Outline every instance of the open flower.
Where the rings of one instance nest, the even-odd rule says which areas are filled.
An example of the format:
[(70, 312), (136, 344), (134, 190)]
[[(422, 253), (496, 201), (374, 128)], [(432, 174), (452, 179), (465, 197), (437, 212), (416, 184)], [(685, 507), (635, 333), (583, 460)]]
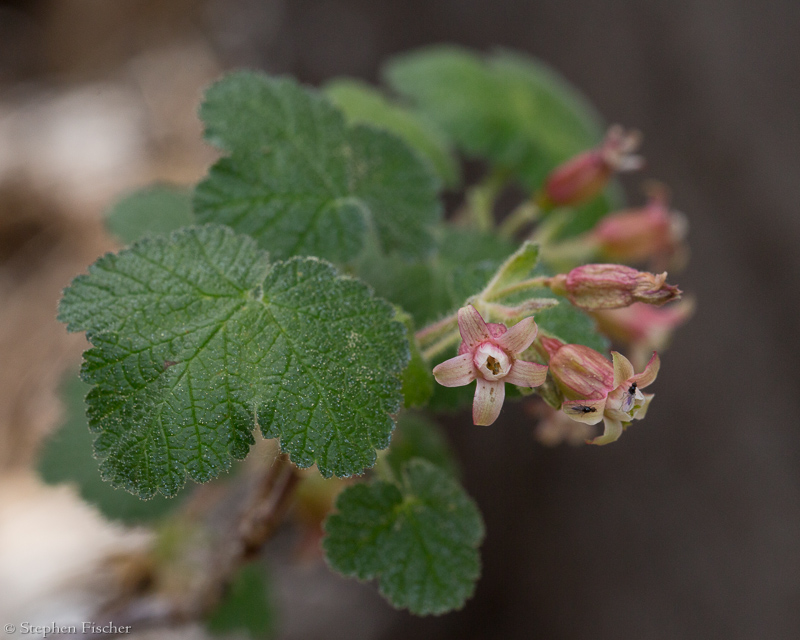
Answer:
[(596, 424), (603, 420), (605, 433), (587, 442), (591, 444), (603, 445), (617, 440), (628, 425), (635, 419), (643, 419), (654, 394), (643, 394), (641, 389), (652, 383), (656, 377), (661, 363), (655, 351), (642, 373), (636, 374), (629, 360), (617, 352), (612, 352), (613, 364), (599, 353), (583, 345), (565, 344), (556, 339), (544, 338), (541, 344), (550, 356), (550, 372), (566, 399), (562, 405), (562, 412), (573, 420), (587, 424)]
[(497, 419), (504, 400), (506, 382), (525, 387), (536, 387), (545, 382), (547, 366), (521, 360), (517, 357), (531, 345), (537, 334), (537, 326), (532, 317), (525, 318), (510, 329), (499, 323), (485, 323), (479, 312), (471, 304), (459, 309), (458, 316), (459, 330), (463, 341), (459, 348), (457, 356), (439, 364), (432, 371), (438, 383), (448, 387), (464, 386), (477, 379), (473, 408), (473, 422), (477, 425), (490, 425)]

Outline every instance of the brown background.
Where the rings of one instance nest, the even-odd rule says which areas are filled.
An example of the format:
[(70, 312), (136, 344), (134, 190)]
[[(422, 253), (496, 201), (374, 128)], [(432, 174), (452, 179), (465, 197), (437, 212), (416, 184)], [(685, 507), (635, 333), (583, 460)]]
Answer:
[(797, 185), (800, 178), (800, 57), (796, 40), (800, 11), (797, 2), (568, 0), (544, 2), (455, 0), (193, 1), (0, 2), (0, 85), (9, 92), (34, 79), (54, 88), (116, 75), (130, 55), (188, 37), (207, 38), (223, 68), (243, 65), (294, 74), (313, 84), (343, 73), (375, 80), (380, 62), (395, 53), (436, 42), (453, 42), (484, 50), (502, 46), (530, 52), (555, 66), (588, 95), (607, 119), (644, 130), (648, 173), (673, 187), (675, 206), (689, 215), (692, 261), (678, 283), (698, 300), (697, 316), (674, 340), (656, 384), (657, 401), (647, 419), (610, 448), (546, 449), (532, 442), (530, 422), (519, 412), (509, 411), (489, 430), (451, 419), (448, 429), (464, 461), (467, 487), (483, 509), (489, 534), (482, 553), (486, 571), (475, 597), (460, 614), (422, 620), (389, 610), (369, 587), (344, 585), (315, 568), (296, 569), (277, 557), (274, 562), (286, 637), (664, 639), (800, 638), (800, 342), (797, 337), (800, 290), (800, 220)]

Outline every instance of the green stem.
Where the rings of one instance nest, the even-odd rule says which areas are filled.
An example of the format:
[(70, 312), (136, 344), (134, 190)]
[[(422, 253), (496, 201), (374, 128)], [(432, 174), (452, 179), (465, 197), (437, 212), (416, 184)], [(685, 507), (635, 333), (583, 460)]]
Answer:
[(539, 277), (528, 279), (509, 286), (492, 293), (491, 300), (496, 300), (501, 299), (515, 293), (550, 286), (551, 278), (547, 276), (539, 276)]
[(477, 228), (482, 231), (491, 231), (494, 227), (494, 207), (496, 199), (507, 183), (508, 177), (506, 170), (493, 169), (481, 182), (467, 190), (466, 200), (470, 213)]
[(422, 353), (423, 358), (426, 360), (430, 360), (440, 353), (457, 344), (461, 339), (460, 332), (454, 331), (426, 349)]
[(499, 234), (504, 237), (511, 238), (520, 230), (529, 224), (536, 221), (539, 217), (541, 212), (540, 209), (532, 199), (523, 202), (519, 205), (508, 215), (499, 228)]
[(453, 330), (457, 324), (457, 314), (453, 314), (443, 319), (421, 329), (415, 333), (415, 338), (421, 347), (438, 339), (443, 335)]

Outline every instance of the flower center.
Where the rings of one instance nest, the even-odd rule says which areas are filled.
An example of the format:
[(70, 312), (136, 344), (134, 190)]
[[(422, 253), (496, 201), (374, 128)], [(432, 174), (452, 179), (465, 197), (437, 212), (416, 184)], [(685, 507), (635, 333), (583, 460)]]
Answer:
[(490, 342), (486, 342), (478, 346), (475, 352), (473, 361), (475, 366), (480, 372), (483, 378), (489, 381), (496, 381), (506, 376), (511, 369), (512, 362), (506, 353), (500, 348)]

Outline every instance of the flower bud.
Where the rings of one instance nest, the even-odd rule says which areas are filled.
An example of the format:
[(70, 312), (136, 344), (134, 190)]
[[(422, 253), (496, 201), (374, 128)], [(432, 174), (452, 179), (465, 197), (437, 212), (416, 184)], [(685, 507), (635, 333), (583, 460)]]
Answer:
[(615, 172), (639, 169), (643, 163), (642, 157), (632, 155), (640, 143), (640, 134), (634, 131), (626, 133), (622, 127), (615, 125), (609, 129), (601, 147), (581, 153), (554, 169), (547, 177), (538, 203), (542, 209), (551, 209), (557, 206), (570, 206), (580, 204), (589, 200), (601, 193)]
[(599, 329), (614, 341), (630, 345), (632, 353), (631, 361), (638, 367), (644, 367), (652, 351), (662, 351), (668, 344), (673, 332), (690, 318), (694, 310), (694, 300), (684, 299), (675, 304), (659, 308), (640, 303), (636, 303), (623, 309), (597, 311), (592, 314), (596, 321)]
[[(594, 349), (581, 345), (563, 344), (551, 355), (549, 363), (550, 373), (565, 397), (570, 400), (603, 397), (613, 388), (614, 372), (612, 363)], [(552, 342), (549, 349), (546, 345), (545, 350), (552, 351)], [(602, 416), (602, 411), (598, 417)]]
[(670, 210), (668, 204), (668, 193), (665, 187), (658, 183), (651, 183), (648, 188), (648, 202), (644, 207), (620, 211), (604, 217), (590, 234), (600, 253), (606, 259), (637, 263), (655, 259), (657, 266), (662, 268), (667, 265), (671, 258), (683, 250), (682, 244), (687, 232), (687, 224), (685, 216), (679, 212)]
[(647, 272), (641, 272), (628, 266), (613, 264), (589, 264), (573, 269), (568, 273), (555, 276), (549, 282), (551, 290), (556, 293), (567, 297), (574, 305), (590, 311), (627, 307), (635, 302), (644, 302), (649, 304), (660, 305), (680, 298), (681, 292), (677, 287), (666, 283), (667, 272), (658, 275)]

